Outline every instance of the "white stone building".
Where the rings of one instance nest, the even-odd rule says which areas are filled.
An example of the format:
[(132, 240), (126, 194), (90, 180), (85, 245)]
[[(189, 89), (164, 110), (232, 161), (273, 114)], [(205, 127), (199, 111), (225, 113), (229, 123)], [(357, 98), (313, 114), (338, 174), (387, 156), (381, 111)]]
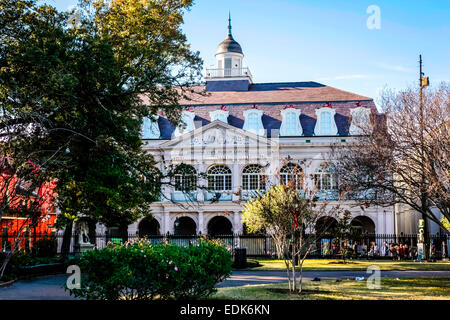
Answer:
[[(316, 183), (321, 190), (321, 198), (332, 200), (330, 206), (337, 198), (337, 178), (332, 169), (332, 165), (324, 166), (329, 160), (332, 144), (338, 143), (344, 146), (360, 133), (356, 125), (362, 121), (372, 121), (382, 116), (378, 112), (372, 99), (314, 82), (276, 83), (254, 83), (249, 67), (244, 67), (242, 47), (233, 39), (230, 24), (227, 38), (219, 46), (216, 53), (217, 69), (206, 69), (206, 83), (204, 88), (208, 95), (181, 102), (186, 108), (183, 112), (182, 119), (186, 126), (174, 126), (162, 115), (144, 122), (143, 136), (145, 147), (160, 164), (160, 170), (164, 172), (168, 166), (183, 163), (191, 165), (193, 175), (205, 172), (207, 178), (192, 182), (192, 176), (182, 175), (175, 178), (178, 185), (197, 183), (206, 189), (199, 188), (187, 194), (180, 191), (175, 187), (166, 187), (160, 201), (152, 205), (154, 220), (139, 221), (128, 227), (128, 234), (185, 234), (230, 233), (239, 234), (244, 231), (241, 221), (242, 205), (254, 191), (263, 189), (271, 183), (279, 183), (289, 178), (293, 168), (297, 167), (304, 172), (307, 178), (302, 182), (311, 188)], [(371, 207), (363, 210), (357, 202), (348, 201), (344, 204), (352, 213), (354, 224), (371, 233), (394, 234), (394, 207)], [(261, 175), (265, 175), (269, 181), (265, 185), (261, 181)], [(217, 196), (219, 201), (210, 201)]]

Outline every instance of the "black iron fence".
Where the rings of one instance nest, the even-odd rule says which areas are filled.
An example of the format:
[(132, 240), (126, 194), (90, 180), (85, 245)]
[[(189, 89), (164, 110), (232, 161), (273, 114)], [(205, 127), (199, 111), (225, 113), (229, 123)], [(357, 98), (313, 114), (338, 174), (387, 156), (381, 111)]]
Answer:
[[(418, 249), (418, 235), (374, 234), (362, 234), (347, 240), (339, 240), (330, 236), (321, 237), (314, 240), (314, 245), (310, 257), (340, 257), (344, 253), (350, 257), (359, 258), (375, 258), (416, 259)], [(219, 241), (231, 248), (246, 248), (247, 256), (264, 257), (278, 257), (277, 250), (274, 242), (269, 235), (235, 235), (227, 235), (205, 236)], [(62, 249), (64, 236), (63, 232), (47, 234), (23, 234), (18, 237), (14, 234), (4, 234), (0, 236), (0, 251), (9, 251), (15, 242), (18, 248), (32, 252), (43, 246), (48, 246), (53, 243), (56, 253), (61, 253)], [(101, 249), (112, 243), (122, 243), (136, 241), (140, 237), (135, 234), (129, 234), (115, 235), (106, 233), (102, 234), (93, 234), (83, 238), (76, 233), (71, 236), (68, 252), (74, 254), (94, 248)], [(152, 243), (166, 242), (182, 246), (196, 245), (200, 238), (206, 237), (199, 235), (184, 235), (166, 234), (164, 235), (149, 235), (145, 238)], [(448, 248), (450, 240), (446, 235), (431, 235), (429, 244), (430, 256), (439, 259), (448, 257)]]

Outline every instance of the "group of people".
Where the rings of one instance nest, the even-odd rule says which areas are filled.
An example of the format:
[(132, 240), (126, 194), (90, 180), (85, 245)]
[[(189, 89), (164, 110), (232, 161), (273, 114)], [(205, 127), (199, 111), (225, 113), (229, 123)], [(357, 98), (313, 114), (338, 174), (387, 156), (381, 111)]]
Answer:
[(352, 249), (353, 253), (357, 256), (380, 257), (390, 257), (394, 260), (400, 260), (413, 259), (417, 258), (417, 247), (409, 247), (407, 243), (395, 243), (391, 242), (389, 245), (386, 241), (380, 246), (374, 241), (371, 241), (368, 246), (365, 242), (359, 243), (355, 241), (352, 245)]
[[(406, 242), (401, 242), (397, 243), (384, 241), (382, 245), (378, 245), (376, 241), (361, 242), (355, 241), (350, 243), (346, 241), (342, 242), (329, 241), (322, 242), (321, 252), (322, 256), (335, 255), (342, 254), (344, 251), (346, 255), (356, 257), (383, 257), (390, 258), (393, 260), (416, 260), (418, 257), (418, 248), (415, 246), (411, 246)], [(437, 241), (434, 240), (430, 242), (429, 253), (429, 259), (433, 260), (442, 259), (448, 259), (447, 244), (446, 240), (443, 240), (441, 246), (439, 246)], [(342, 244), (344, 250), (341, 251), (340, 244)]]

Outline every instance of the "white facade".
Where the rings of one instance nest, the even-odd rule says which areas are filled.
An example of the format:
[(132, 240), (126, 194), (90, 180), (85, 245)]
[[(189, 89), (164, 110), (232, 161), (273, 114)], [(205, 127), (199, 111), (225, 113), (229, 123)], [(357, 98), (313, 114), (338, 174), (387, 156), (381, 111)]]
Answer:
[[(249, 194), (243, 191), (243, 171), (246, 166), (251, 164), (260, 165), (268, 177), (269, 184), (279, 183), (275, 174), (289, 158), (289, 162), (300, 165), (306, 176), (308, 186), (311, 190), (314, 184), (312, 177), (318, 167), (329, 158), (332, 144), (343, 140), (339, 137), (285, 137), (266, 138), (245, 130), (234, 127), (217, 120), (207, 125), (168, 141), (157, 140), (147, 141), (145, 149), (152, 154), (160, 164), (160, 169), (163, 173), (169, 165), (183, 163), (191, 165), (199, 173), (206, 173), (212, 166), (220, 164), (228, 167), (231, 171), (231, 190), (224, 191), (218, 201), (211, 203), (207, 190), (197, 189), (193, 198), (176, 198), (181, 200), (173, 201), (173, 195), (176, 191), (171, 187), (165, 187), (162, 201), (152, 204), (153, 215), (160, 225), (160, 234), (175, 233), (175, 223), (177, 218), (188, 217), (195, 221), (195, 233), (208, 234), (208, 225), (212, 218), (219, 216), (224, 217), (231, 223), (233, 233), (238, 234), (243, 232), (243, 226), (241, 220), (242, 206), (248, 198)], [(347, 201), (342, 205), (351, 212), (353, 217), (363, 216), (369, 218), (375, 226), (374, 233), (385, 234), (394, 234), (394, 215), (393, 208), (370, 207), (363, 210), (358, 202)], [(138, 232), (139, 226), (139, 221), (129, 227), (129, 233)], [(330, 207), (338, 203), (336, 192), (334, 201), (330, 200)], [(206, 187), (208, 182), (200, 179), (198, 185)], [(333, 199), (330, 192), (327, 199)], [(347, 139), (344, 143), (349, 143), (352, 139)]]

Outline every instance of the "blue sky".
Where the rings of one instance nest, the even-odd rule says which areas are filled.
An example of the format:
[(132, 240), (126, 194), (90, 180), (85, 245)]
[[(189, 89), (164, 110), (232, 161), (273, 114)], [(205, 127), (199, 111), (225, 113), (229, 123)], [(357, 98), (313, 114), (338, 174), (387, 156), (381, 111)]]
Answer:
[[(421, 1), (415, 0), (360, 0), (356, 1), (332, 0), (244, 0), (213, 1), (209, 0), (196, 0), (192, 10), (186, 14), (183, 28), (193, 49), (200, 51), (206, 68), (216, 63), (214, 56), (217, 46), (226, 37), (229, 9), (232, 13), (233, 37), (241, 44), (245, 55), (244, 63), (250, 67), (255, 82), (315, 81), (345, 90), (378, 99), (380, 90), (386, 86), (397, 90), (418, 84), (418, 54), (423, 55), (425, 73), (433, 84), (443, 81), (450, 81), (450, 1), (446, 0)], [(381, 29), (367, 29), (366, 22), (370, 15), (366, 12), (369, 5), (376, 5), (380, 8), (381, 18)], [(77, 3), (77, 0), (45, 0), (49, 4), (63, 10)]]

